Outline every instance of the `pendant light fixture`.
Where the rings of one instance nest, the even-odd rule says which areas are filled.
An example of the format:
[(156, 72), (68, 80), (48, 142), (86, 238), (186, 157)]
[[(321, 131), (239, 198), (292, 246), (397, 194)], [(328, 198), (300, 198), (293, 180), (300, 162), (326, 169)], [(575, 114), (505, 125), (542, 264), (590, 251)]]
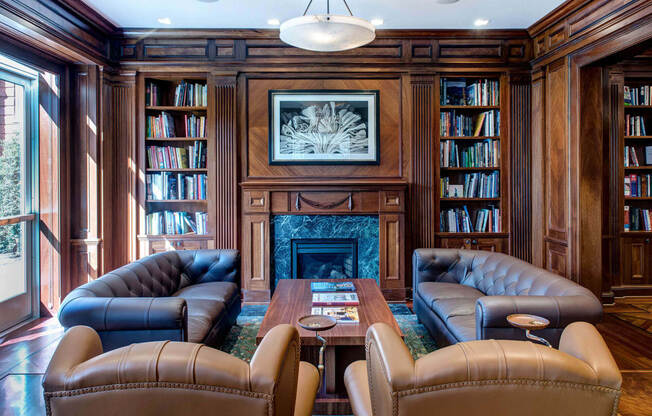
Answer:
[(342, 0), (350, 15), (330, 15), (330, 0), (326, 0), (326, 14), (312, 15), (307, 14), (314, 0), (310, 0), (302, 16), (290, 19), (282, 23), (280, 27), (280, 38), (283, 42), (301, 49), (322, 52), (333, 52), (353, 49), (367, 44), (375, 39), (375, 28), (369, 21), (354, 16), (346, 1)]

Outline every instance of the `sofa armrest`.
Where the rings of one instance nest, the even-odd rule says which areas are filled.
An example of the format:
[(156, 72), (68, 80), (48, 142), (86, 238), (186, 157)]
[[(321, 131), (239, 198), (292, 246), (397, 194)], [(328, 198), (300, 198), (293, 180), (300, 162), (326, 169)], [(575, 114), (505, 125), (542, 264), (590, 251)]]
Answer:
[(479, 298), (476, 302), (476, 328), (478, 339), (482, 339), (481, 334), (483, 328), (512, 328), (506, 319), (507, 315), (520, 313), (536, 315), (548, 319), (550, 323), (549, 328), (563, 328), (572, 322), (583, 321), (594, 323), (599, 322), (602, 316), (602, 307), (597, 299), (584, 295), (574, 296), (486, 296)]
[(101, 341), (96, 331), (91, 328), (84, 326), (76, 326), (67, 331), (59, 343), (48, 366), (42, 381), (43, 388), (45, 392), (59, 391), (65, 389), (66, 378), (71, 369), (88, 360), (99, 355), (103, 352)]
[(78, 325), (86, 325), (98, 331), (133, 330), (183, 329), (185, 334), (187, 330), (187, 307), (185, 299), (177, 297), (145, 298), (135, 297), (131, 298), (89, 297), (78, 297), (64, 304), (59, 313), (59, 321), (66, 328)]

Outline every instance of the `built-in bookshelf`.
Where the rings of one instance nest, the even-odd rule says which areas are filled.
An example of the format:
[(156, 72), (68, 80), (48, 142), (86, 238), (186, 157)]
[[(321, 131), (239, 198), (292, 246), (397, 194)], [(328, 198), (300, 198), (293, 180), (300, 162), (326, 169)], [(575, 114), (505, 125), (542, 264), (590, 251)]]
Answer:
[(436, 135), (436, 182), (438, 189), (435, 199), (437, 239), (439, 245), (445, 247), (460, 247), (501, 251), (507, 250), (508, 224), (505, 220), (507, 216), (506, 180), (508, 140), (504, 140), (506, 129), (501, 117), (505, 105), (502, 92), (504, 82), (499, 75), (452, 75), (437, 77), (438, 91), (435, 108), (437, 124)]
[(172, 249), (212, 247), (214, 238), (214, 222), (212, 204), (215, 180), (213, 163), (208, 156), (214, 149), (214, 131), (211, 127), (211, 112), (212, 102), (206, 76), (194, 75), (190, 76), (142, 75), (139, 79), (141, 95), (139, 101), (141, 124), (139, 128), (139, 160), (143, 181), (139, 186), (140, 213), (139, 234), (141, 255)]
[(652, 78), (625, 78), (625, 84), (623, 90), (624, 118), (623, 139), (623, 202), (623, 232), (632, 235), (652, 235), (652, 131), (648, 130), (652, 127)]

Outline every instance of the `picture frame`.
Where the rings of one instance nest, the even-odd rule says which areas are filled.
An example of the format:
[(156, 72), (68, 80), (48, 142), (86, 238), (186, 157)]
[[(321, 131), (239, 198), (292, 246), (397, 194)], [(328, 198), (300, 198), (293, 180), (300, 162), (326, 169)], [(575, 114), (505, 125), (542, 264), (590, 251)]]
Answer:
[(269, 165), (378, 165), (380, 161), (380, 95), (378, 90), (269, 90)]

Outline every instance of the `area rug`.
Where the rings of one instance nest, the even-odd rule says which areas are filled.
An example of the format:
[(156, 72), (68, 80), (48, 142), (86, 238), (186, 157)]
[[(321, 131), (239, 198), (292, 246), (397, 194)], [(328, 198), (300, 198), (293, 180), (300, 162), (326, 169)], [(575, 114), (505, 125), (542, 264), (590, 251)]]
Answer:
[[(267, 309), (267, 305), (245, 305), (238, 318), (237, 323), (230, 331), (225, 341), (220, 349), (245, 361), (249, 362), (256, 349), (255, 338)], [(413, 357), (417, 359), (436, 349), (436, 345), (428, 333), (425, 327), (417, 322), (417, 318), (405, 304), (390, 304), (390, 308), (405, 337), (405, 341)]]
[(620, 320), (624, 321), (651, 334), (652, 334), (652, 303), (646, 302), (636, 303), (638, 302), (632, 302), (627, 305), (628, 307), (626, 311), (610, 313), (613, 316)]

